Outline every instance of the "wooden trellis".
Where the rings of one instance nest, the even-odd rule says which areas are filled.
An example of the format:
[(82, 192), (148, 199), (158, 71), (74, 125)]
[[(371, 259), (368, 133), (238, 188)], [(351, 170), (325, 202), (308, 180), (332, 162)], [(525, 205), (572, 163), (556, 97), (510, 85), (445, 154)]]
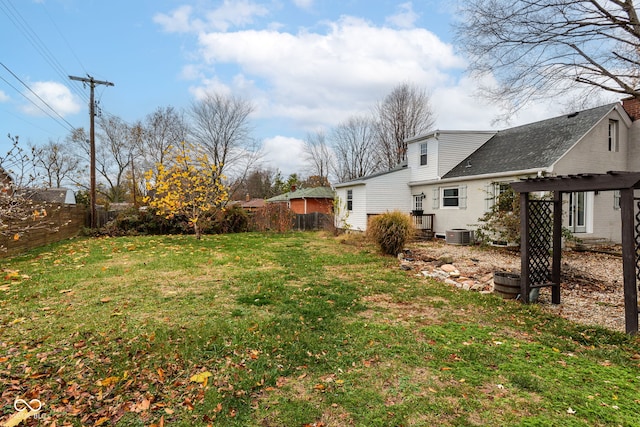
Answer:
[[(609, 172), (605, 174), (586, 174), (530, 178), (512, 184), (513, 189), (520, 193), (521, 225), (521, 294), (523, 301), (528, 303), (531, 289), (547, 286), (552, 286), (552, 303), (560, 304), (560, 292), (562, 228), (562, 193), (593, 191), (620, 191), (620, 208), (621, 214), (625, 316), (626, 333), (635, 335), (638, 331), (638, 291), (637, 284), (640, 278), (640, 200), (634, 198), (634, 189), (640, 189), (640, 172)], [(532, 200), (529, 195), (536, 192), (551, 192), (553, 196), (552, 200)], [(638, 214), (635, 214), (635, 202), (637, 202)]]

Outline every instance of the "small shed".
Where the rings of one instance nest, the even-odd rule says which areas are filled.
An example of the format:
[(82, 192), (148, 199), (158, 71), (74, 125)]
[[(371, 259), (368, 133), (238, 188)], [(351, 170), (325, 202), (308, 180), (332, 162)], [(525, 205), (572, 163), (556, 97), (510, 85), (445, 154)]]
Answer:
[(333, 189), (326, 187), (313, 187), (291, 191), (266, 200), (267, 203), (286, 203), (289, 208), (297, 214), (319, 213), (330, 214), (333, 212), (333, 205), (335, 194)]
[[(638, 334), (638, 292), (637, 285), (640, 274), (639, 262), (640, 238), (638, 231), (640, 227), (640, 198), (634, 197), (634, 190), (640, 189), (640, 172), (617, 172), (611, 171), (604, 174), (585, 174), (530, 178), (511, 184), (514, 190), (520, 193), (521, 274), (521, 294), (524, 302), (529, 302), (529, 293), (531, 289), (547, 286), (552, 286), (552, 303), (560, 304), (561, 253), (562, 237), (562, 193), (593, 191), (619, 191), (622, 233), (625, 321), (625, 326), (627, 334)], [(532, 199), (529, 194), (537, 192), (552, 192), (552, 200)]]

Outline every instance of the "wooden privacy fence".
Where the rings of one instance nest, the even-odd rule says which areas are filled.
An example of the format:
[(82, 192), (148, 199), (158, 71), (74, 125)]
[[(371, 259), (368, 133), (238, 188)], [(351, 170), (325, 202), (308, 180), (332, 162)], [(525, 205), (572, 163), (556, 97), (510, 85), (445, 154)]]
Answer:
[(0, 236), (0, 258), (15, 255), (45, 245), (76, 236), (86, 224), (86, 207), (82, 205), (46, 204), (47, 216), (35, 218), (31, 217), (23, 221), (11, 221)]
[(301, 231), (328, 230), (332, 229), (334, 225), (333, 221), (334, 219), (333, 215), (325, 214), (317, 212), (306, 214), (296, 214), (295, 218), (294, 229)]

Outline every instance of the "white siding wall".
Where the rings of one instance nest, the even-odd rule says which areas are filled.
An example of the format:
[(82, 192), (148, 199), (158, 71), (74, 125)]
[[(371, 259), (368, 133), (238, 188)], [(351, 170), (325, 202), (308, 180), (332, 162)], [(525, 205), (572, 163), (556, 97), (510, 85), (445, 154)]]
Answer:
[[(614, 110), (609, 116), (602, 121), (562, 158), (554, 165), (553, 173), (559, 175), (583, 173), (605, 173), (609, 171), (635, 170), (629, 167), (635, 162), (631, 159), (633, 154), (640, 154), (632, 148), (634, 144), (631, 138), (636, 133), (630, 131), (626, 124), (617, 111)], [(617, 242), (621, 241), (621, 224), (620, 211), (613, 208), (614, 202), (613, 192), (600, 192), (593, 196), (593, 210), (586, 213), (591, 216), (593, 227), (589, 228), (587, 233), (577, 233), (576, 237), (589, 238), (603, 238)], [(618, 120), (619, 136), (619, 152), (608, 151), (608, 129), (609, 119)], [(563, 225), (568, 225), (568, 196), (563, 204)]]
[(454, 167), (485, 143), (496, 133), (494, 132), (472, 132), (474, 133), (458, 132), (455, 133), (441, 133), (439, 139), (440, 143), (439, 147), (438, 176), (442, 176), (449, 172)]
[[(562, 175), (581, 173), (604, 173), (608, 171), (616, 170), (620, 171), (627, 170), (629, 153), (629, 130), (619, 114), (615, 109), (609, 116), (603, 120), (595, 127), (580, 141), (561, 158), (553, 167), (553, 174)], [(613, 119), (618, 121), (619, 134), (619, 152), (608, 152), (608, 131), (609, 119)]]
[[(339, 199), (339, 205), (336, 217), (336, 224), (337, 228), (365, 231), (366, 227), (366, 190), (364, 185), (360, 184), (347, 187), (336, 188), (336, 195)], [(347, 210), (347, 194), (350, 189), (352, 192), (352, 211)]]
[(398, 210), (408, 213), (412, 208), (412, 201), (411, 190), (408, 185), (408, 181), (410, 176), (410, 171), (406, 168), (401, 170), (368, 179), (366, 183), (367, 200), (366, 201), (366, 214), (377, 214), (384, 213), (389, 211)]
[[(438, 149), (438, 140), (431, 135), (427, 138), (408, 143), (407, 152), (407, 157), (408, 167), (411, 171), (410, 180), (434, 180), (438, 178), (438, 158), (439, 154)], [(428, 158), (427, 165), (420, 165), (420, 146), (425, 143), (428, 145), (428, 150), (427, 154)]]
[(640, 120), (636, 120), (632, 125), (629, 131), (629, 154), (628, 159), (627, 170), (632, 171), (640, 171)]

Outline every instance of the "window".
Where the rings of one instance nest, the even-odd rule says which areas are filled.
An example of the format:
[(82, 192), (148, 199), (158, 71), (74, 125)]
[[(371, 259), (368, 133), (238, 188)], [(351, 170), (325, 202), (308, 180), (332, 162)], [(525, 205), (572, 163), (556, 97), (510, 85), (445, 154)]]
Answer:
[(463, 186), (451, 187), (441, 187), (433, 189), (433, 209), (437, 209), (441, 208), (448, 209), (456, 208), (461, 209), (466, 209), (466, 186), (462, 185)]
[(442, 191), (442, 207), (459, 207), (459, 190), (456, 186), (456, 188), (444, 188)]
[[(485, 211), (488, 212), (492, 210), (499, 203), (497, 210), (503, 212), (512, 210), (513, 198), (513, 193), (509, 192), (510, 188), (510, 184), (506, 182), (494, 182), (485, 186)], [(509, 194), (502, 196), (508, 192)]]
[(424, 196), (422, 195), (418, 195), (414, 196), (414, 210), (419, 211), (423, 211), (423, 200)]
[(347, 190), (347, 209), (348, 211), (352, 211), (353, 205), (353, 190)]
[(609, 120), (608, 133), (608, 151), (613, 152), (619, 152), (618, 124), (618, 120)]
[(428, 150), (428, 146), (427, 143), (424, 143), (420, 144), (420, 165), (427, 165), (427, 161), (428, 157), (427, 154)]

